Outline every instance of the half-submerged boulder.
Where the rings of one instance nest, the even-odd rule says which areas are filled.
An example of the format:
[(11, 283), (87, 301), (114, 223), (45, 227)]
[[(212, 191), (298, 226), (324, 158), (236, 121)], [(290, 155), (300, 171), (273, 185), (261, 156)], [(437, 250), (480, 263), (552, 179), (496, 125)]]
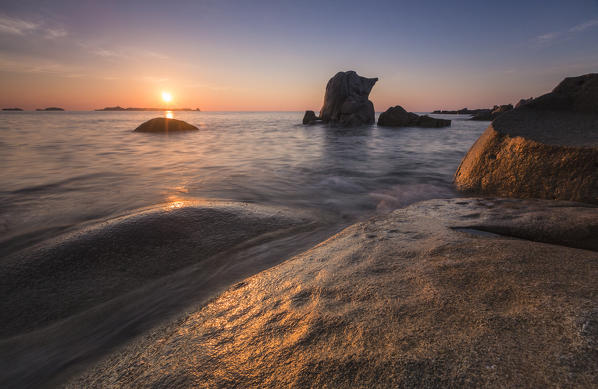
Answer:
[(461, 191), (508, 197), (556, 199), (598, 203), (598, 74), (589, 74), (584, 76), (567, 78), (552, 91), (498, 117), (474, 144), (462, 161), (455, 175), (455, 186)]
[(327, 83), (323, 106), (320, 111), (320, 118), (323, 123), (328, 123), (332, 125), (349, 126), (356, 126), (366, 124), (373, 124), (375, 121), (375, 113), (373, 103), (367, 98), (378, 78), (367, 78), (359, 76), (355, 71), (348, 71), (346, 72), (339, 72), (333, 77)]
[(305, 125), (310, 124), (315, 124), (318, 120), (319, 122), (320, 118), (316, 116), (314, 111), (308, 110), (305, 113), (303, 120), (303, 124)]
[(414, 113), (408, 112), (402, 107), (397, 105), (388, 109), (388, 110), (381, 114), (378, 120), (378, 126), (401, 127), (424, 127), (433, 128), (446, 127), (451, 125), (451, 120), (433, 118), (426, 115), (421, 116)]
[(190, 124), (180, 120), (167, 118), (163, 117), (159, 117), (147, 121), (142, 124), (133, 131), (138, 132), (163, 133), (178, 132), (193, 131), (197, 131), (198, 128)]

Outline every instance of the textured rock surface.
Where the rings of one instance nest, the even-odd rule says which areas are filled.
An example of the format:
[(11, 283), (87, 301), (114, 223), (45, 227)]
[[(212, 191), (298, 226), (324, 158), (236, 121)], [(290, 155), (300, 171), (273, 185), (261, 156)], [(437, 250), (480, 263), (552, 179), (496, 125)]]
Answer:
[[(570, 235), (585, 236), (586, 220), (596, 224), (598, 209), (542, 201), (456, 199), (427, 201), (352, 226), (303, 254), (239, 283), (206, 306), (190, 311), (186, 316), (126, 347), (70, 383), (70, 387), (410, 387), (425, 388), (452, 387), (595, 387), (598, 383), (598, 252), (492, 234), (475, 229), (492, 219), (541, 237), (543, 229), (559, 236), (559, 230), (570, 228)], [(535, 215), (526, 222), (508, 217), (528, 213)]]
[(483, 121), (491, 121), (495, 119), (500, 115), (513, 109), (513, 107), (510, 103), (505, 105), (495, 106), (490, 110), (485, 110), (478, 113), (473, 116), (470, 120)]
[(6, 257), (0, 263), (0, 310), (0, 388), (55, 387), (57, 380), (76, 366), (93, 360), (120, 344), (130, 341), (133, 336), (149, 329), (192, 304), (204, 302), (234, 283), (271, 266), (296, 253), (298, 247), (308, 248), (322, 239), (320, 225), (313, 222), (310, 216), (281, 208), (263, 207), (246, 204), (203, 201), (199, 204), (178, 202), (99, 224)]
[(598, 204), (598, 107), (594, 101), (598, 74), (566, 79), (553, 92), (538, 98), (516, 109), (500, 115), (474, 144), (464, 158), (455, 175), (455, 186), (462, 191), (512, 197), (571, 200)]
[(356, 72), (352, 71), (338, 73), (328, 81), (324, 99), (324, 103), (320, 111), (320, 119), (325, 123), (329, 123), (333, 125), (350, 126), (356, 126), (366, 124), (371, 124), (375, 122), (375, 113), (373, 103), (367, 98), (378, 78), (367, 78), (359, 76)]
[(401, 127), (427, 127), (434, 128), (450, 126), (451, 124), (451, 120), (433, 118), (426, 115), (421, 116), (414, 113), (408, 112), (400, 106), (395, 106), (390, 108), (379, 116), (378, 123), (379, 126)]
[(167, 133), (172, 132), (197, 131), (198, 128), (190, 124), (180, 120), (162, 117), (151, 119), (143, 123), (133, 131), (138, 132)]

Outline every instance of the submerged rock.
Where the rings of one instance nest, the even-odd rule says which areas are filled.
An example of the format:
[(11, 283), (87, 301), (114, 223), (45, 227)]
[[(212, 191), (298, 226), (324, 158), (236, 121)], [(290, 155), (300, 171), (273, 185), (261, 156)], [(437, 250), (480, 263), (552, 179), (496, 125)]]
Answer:
[(303, 120), (303, 124), (305, 125), (308, 124), (314, 124), (319, 120), (321, 120), (315, 115), (314, 111), (308, 110), (305, 113)]
[[(591, 237), (591, 228), (597, 228), (598, 208), (543, 201), (456, 199), (423, 202), (351, 226), (313, 248), (234, 286), (205, 306), (190, 311), (180, 319), (123, 348), (70, 383), (72, 387), (147, 387), (158, 386), (195, 387), (332, 387), (337, 388), (360, 387), (434, 388), (443, 387), (586, 387), (598, 379), (596, 368), (598, 272), (598, 252), (565, 246), (546, 237), (545, 230), (557, 238), (568, 230), (575, 246), (577, 237)], [(493, 220), (504, 227), (496, 231), (487, 224)], [(508, 226), (515, 235), (502, 236)], [(527, 214), (531, 217), (522, 220), (517, 217)], [(491, 231), (482, 234), (482, 225)], [(540, 243), (542, 237), (553, 244)]]
[(320, 118), (324, 123), (328, 123), (332, 125), (349, 126), (356, 126), (366, 124), (371, 124), (375, 122), (375, 113), (373, 103), (367, 98), (378, 78), (367, 78), (359, 76), (355, 71), (348, 71), (346, 72), (339, 72), (333, 77), (327, 83), (323, 106), (320, 111)]
[(172, 132), (195, 131), (199, 129), (198, 128), (190, 124), (180, 120), (167, 118), (163, 117), (159, 117), (147, 121), (142, 124), (133, 131), (138, 132), (166, 133)]
[(571, 200), (598, 204), (598, 73), (583, 76), (564, 79), (554, 90), (498, 117), (474, 144), (462, 161), (455, 175), (456, 188), (466, 192), (513, 197)]
[(434, 128), (450, 126), (451, 124), (451, 120), (433, 118), (426, 115), (421, 116), (414, 113), (408, 112), (400, 106), (397, 105), (388, 109), (388, 110), (381, 114), (378, 120), (378, 126), (403, 127), (425, 127)]

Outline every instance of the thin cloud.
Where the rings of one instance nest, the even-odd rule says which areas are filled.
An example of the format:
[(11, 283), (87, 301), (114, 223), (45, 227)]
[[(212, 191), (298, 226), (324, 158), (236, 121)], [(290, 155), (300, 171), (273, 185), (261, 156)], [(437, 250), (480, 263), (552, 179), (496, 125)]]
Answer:
[(579, 24), (569, 29), (569, 32), (580, 32), (598, 25), (598, 18), (596, 19), (590, 20)]
[(0, 33), (23, 36), (32, 34), (39, 35), (45, 38), (50, 39), (62, 38), (68, 35), (67, 31), (61, 27), (49, 26), (45, 23), (41, 23), (23, 19), (11, 17), (4, 15), (0, 15)]
[(17, 35), (24, 35), (27, 33), (34, 31), (38, 29), (39, 25), (35, 23), (21, 19), (13, 18), (5, 16), (0, 16), (0, 32)]
[(598, 26), (598, 18), (597, 18), (576, 25), (572, 27), (565, 31), (556, 31), (550, 32), (537, 36), (532, 39), (532, 43), (538, 46), (544, 46), (549, 45), (556, 41), (563, 40), (571, 39), (575, 34), (597, 26)]

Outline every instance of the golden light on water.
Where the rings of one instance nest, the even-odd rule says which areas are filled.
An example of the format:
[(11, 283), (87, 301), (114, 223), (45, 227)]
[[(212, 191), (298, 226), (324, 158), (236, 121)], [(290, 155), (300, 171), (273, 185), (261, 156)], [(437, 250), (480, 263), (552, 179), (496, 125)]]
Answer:
[(162, 100), (166, 103), (168, 103), (172, 101), (172, 97), (171, 93), (164, 91), (162, 91)]
[(166, 111), (165, 113), (165, 117), (169, 119), (173, 119), (173, 112), (171, 111)]

